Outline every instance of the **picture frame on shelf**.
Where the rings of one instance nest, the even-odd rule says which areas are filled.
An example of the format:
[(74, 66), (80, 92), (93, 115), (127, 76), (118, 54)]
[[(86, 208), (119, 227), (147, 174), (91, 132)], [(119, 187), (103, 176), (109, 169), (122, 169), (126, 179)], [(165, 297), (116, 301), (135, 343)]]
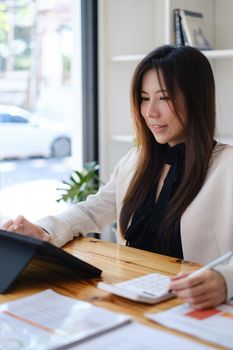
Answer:
[(202, 13), (183, 9), (175, 9), (174, 12), (175, 37), (176, 44), (181, 45), (189, 45), (197, 48), (201, 50), (211, 50), (212, 47), (208, 38), (207, 37), (205, 29), (204, 17)]

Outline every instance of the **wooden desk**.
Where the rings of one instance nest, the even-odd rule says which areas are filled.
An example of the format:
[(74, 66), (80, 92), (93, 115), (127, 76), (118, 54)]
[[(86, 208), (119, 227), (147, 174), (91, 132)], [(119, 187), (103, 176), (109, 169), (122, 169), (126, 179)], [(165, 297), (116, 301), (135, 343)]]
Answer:
[[(181, 271), (187, 271), (195, 269), (200, 265), (160, 255), (99, 240), (92, 238), (83, 237), (74, 240), (66, 245), (64, 249), (70, 253), (103, 270), (101, 279), (80, 280), (71, 272), (54, 267), (48, 268), (48, 263), (40, 261), (33, 261), (25, 270), (10, 292), (5, 295), (0, 295), (0, 303), (9, 301), (41, 291), (50, 287), (57, 292), (78, 299), (87, 301), (104, 308), (123, 313), (130, 314), (134, 319), (151, 327), (157, 328), (198, 341), (196, 338), (167, 329), (152, 322), (144, 317), (144, 312), (155, 312), (164, 310), (177, 305), (181, 302), (176, 298), (154, 305), (148, 305), (139, 303), (122, 298), (97, 289), (96, 285), (99, 280), (107, 282), (118, 282), (139, 276), (146, 273), (157, 272), (171, 276), (176, 274)], [(220, 347), (214, 347), (217, 349), (223, 349)]]

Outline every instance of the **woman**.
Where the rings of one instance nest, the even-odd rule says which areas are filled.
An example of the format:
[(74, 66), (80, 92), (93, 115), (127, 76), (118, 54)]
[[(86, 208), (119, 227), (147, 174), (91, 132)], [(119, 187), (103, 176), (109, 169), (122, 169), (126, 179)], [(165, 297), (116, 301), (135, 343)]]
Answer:
[[(215, 127), (215, 90), (213, 74), (208, 60), (196, 49), (186, 46), (177, 47), (171, 46), (162, 46), (149, 54), (140, 62), (135, 71), (131, 86), (131, 108), (138, 146), (131, 150), (116, 166), (109, 182), (99, 190), (97, 194), (56, 217), (49, 216), (40, 220), (34, 225), (21, 216), (4, 224), (5, 229), (21, 232), (46, 240), (50, 240), (54, 244), (61, 246), (76, 236), (90, 232), (100, 232), (107, 224), (117, 221), (117, 235), (119, 243), (205, 264), (233, 248), (233, 150), (230, 146), (217, 144), (214, 139)], [(233, 295), (233, 260), (226, 265), (219, 266), (214, 270), (208, 270), (192, 278), (183, 275), (173, 279), (170, 287), (176, 295), (196, 308), (207, 308), (217, 305)]]

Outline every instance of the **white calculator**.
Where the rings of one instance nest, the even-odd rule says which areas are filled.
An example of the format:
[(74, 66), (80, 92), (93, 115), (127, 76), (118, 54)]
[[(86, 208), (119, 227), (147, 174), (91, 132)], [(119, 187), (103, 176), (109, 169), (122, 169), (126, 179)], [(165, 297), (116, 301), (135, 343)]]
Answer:
[(154, 304), (167, 299), (174, 297), (173, 292), (169, 291), (170, 277), (156, 273), (151, 273), (143, 276), (122, 282), (114, 284), (109, 284), (102, 282), (98, 282), (98, 288), (128, 299), (136, 301), (145, 303)]

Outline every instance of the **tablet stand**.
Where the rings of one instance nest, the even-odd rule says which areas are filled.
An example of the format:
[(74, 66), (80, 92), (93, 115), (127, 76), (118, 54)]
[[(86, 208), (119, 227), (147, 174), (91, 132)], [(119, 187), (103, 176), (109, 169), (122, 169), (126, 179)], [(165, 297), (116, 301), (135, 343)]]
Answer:
[(100, 277), (102, 270), (82, 260), (55, 246), (50, 243), (28, 236), (22, 234), (18, 234), (0, 229), (0, 294), (7, 292), (10, 287), (33, 257), (49, 261), (58, 266), (60, 265), (69, 269), (72, 269), (75, 275), (83, 278)]
[(19, 242), (13, 241), (1, 240), (0, 249), (0, 293), (5, 293), (11, 285), (20, 274), (24, 268), (29, 262), (36, 253), (36, 248), (32, 246), (21, 244)]

